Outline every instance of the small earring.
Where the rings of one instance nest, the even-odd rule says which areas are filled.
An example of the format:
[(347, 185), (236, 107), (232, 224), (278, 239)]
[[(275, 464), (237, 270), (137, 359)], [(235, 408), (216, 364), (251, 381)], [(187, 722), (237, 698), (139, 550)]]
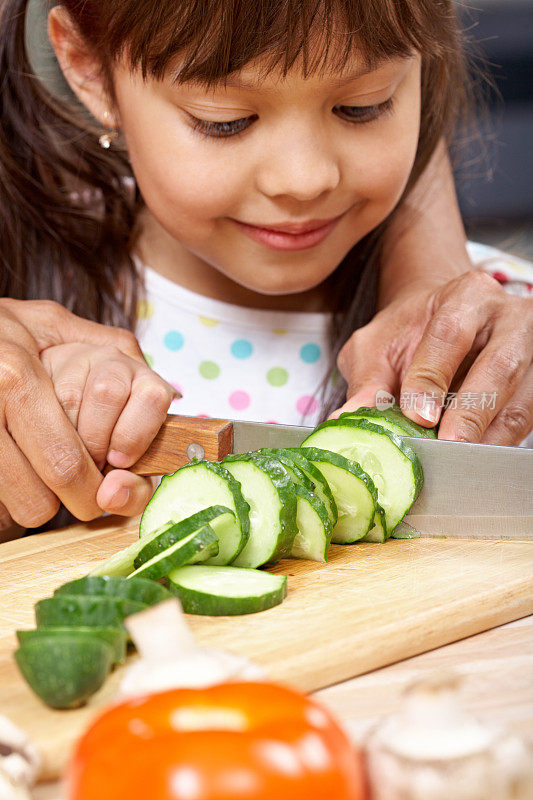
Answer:
[[(109, 149), (113, 141), (115, 141), (118, 137), (118, 131), (112, 128), (111, 131), (107, 131), (100, 136), (98, 141), (100, 146), (104, 149)], [(105, 111), (103, 116), (104, 118), (104, 123), (106, 123), (110, 117), (109, 112)]]

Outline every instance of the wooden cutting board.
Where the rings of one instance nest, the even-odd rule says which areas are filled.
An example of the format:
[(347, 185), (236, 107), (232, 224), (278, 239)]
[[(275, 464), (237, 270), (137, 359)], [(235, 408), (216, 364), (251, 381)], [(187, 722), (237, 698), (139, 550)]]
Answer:
[[(384, 545), (332, 546), (328, 565), (292, 559), (281, 562), (274, 570), (288, 575), (289, 595), (282, 605), (256, 615), (233, 618), (188, 617), (198, 640), (203, 644), (225, 648), (258, 661), (272, 678), (288, 682), (306, 691), (315, 690), (526, 615), (533, 612), (533, 541), (417, 539), (388, 542)], [(16, 645), (14, 630), (34, 626), (33, 605), (65, 581), (85, 574), (94, 564), (133, 541), (137, 535), (137, 524), (124, 525), (116, 518), (104, 518), (93, 523), (79, 524), (58, 532), (30, 537), (0, 546), (0, 713), (5, 713), (30, 733), (45, 754), (44, 780), (54, 778), (61, 772), (74, 742), (93, 715), (114, 696), (123, 668), (116, 671), (86, 708), (74, 711), (51, 711), (37, 699), (19, 675), (11, 655)]]

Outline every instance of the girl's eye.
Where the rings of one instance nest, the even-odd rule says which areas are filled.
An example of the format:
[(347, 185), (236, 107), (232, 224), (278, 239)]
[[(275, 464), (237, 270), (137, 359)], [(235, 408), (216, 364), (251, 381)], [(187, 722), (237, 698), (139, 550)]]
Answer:
[(216, 138), (224, 138), (236, 136), (245, 130), (256, 116), (252, 116), (235, 120), (222, 122), (218, 122), (202, 120), (191, 115), (189, 115), (191, 122), (191, 127), (205, 136)]
[(335, 106), (349, 122), (362, 124), (373, 121), (383, 116), (392, 112), (393, 104), (393, 99), (392, 97), (382, 103), (370, 106), (343, 106), (339, 105)]
[[(204, 136), (214, 138), (225, 138), (234, 137), (245, 131), (253, 121), (258, 117), (255, 115), (230, 121), (219, 122), (203, 120), (189, 114), (191, 127)], [(393, 99), (389, 98), (388, 100), (380, 104), (369, 106), (346, 106), (336, 105), (333, 110), (339, 110), (348, 121), (360, 124), (373, 121), (392, 111)]]

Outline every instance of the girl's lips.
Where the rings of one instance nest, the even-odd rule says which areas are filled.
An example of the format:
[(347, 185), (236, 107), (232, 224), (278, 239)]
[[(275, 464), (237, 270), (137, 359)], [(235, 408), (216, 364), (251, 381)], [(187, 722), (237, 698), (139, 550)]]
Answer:
[(237, 220), (233, 220), (241, 229), (245, 233), (252, 239), (274, 250), (287, 251), (292, 251), (304, 249), (312, 247), (320, 243), (327, 237), (344, 214), (321, 227), (311, 231), (297, 234), (271, 230), (266, 228), (261, 228), (243, 223)]

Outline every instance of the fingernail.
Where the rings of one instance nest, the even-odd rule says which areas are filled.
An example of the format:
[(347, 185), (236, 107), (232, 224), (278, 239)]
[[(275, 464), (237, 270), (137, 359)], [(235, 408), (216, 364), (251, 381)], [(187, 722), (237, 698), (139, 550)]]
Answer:
[(120, 468), (124, 468), (131, 465), (131, 458), (125, 454), (120, 452), (121, 451), (110, 450), (107, 456), (108, 463), (115, 467)]
[(113, 494), (107, 504), (107, 508), (116, 509), (118, 510), (126, 505), (130, 498), (130, 491), (127, 487), (122, 486)]
[(435, 403), (430, 403), (426, 402), (420, 407), (422, 408), (417, 408), (417, 413), (425, 420), (434, 424), (438, 421), (440, 414), (440, 410)]

